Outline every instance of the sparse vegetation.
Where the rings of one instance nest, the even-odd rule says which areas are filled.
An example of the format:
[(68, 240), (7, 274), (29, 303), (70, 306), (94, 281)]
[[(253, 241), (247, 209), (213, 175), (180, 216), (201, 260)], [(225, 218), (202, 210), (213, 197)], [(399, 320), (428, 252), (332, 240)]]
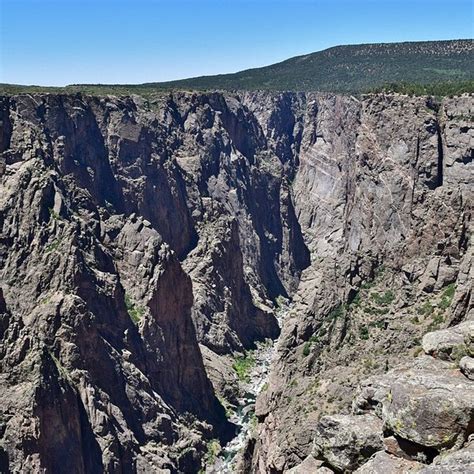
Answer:
[(467, 353), (466, 346), (462, 344), (459, 345), (455, 346), (454, 346), (451, 353), (451, 358), (457, 363), (455, 364), (459, 364), (459, 362), (464, 356), (468, 355)]
[(306, 342), (304, 345), (303, 350), (303, 356), (306, 357), (310, 354), (311, 350), (311, 344), (310, 342)]
[(60, 217), (58, 213), (51, 208), (48, 208), (50, 216), (52, 219), (56, 220), (60, 219)]
[(420, 322), (419, 317), (415, 315), (411, 318), (410, 319), (410, 320), (412, 323), (417, 325), (421, 323)]
[(417, 308), (417, 310), (418, 314), (426, 316), (433, 314), (434, 308), (430, 301), (426, 301), (423, 305)]
[(127, 294), (125, 294), (125, 303), (127, 311), (130, 317), (135, 324), (138, 324), (145, 312), (145, 308), (140, 306), (136, 306)]
[(428, 329), (430, 331), (437, 330), (444, 321), (444, 317), (442, 313), (438, 312), (439, 313), (432, 313), (431, 318), (432, 316), (432, 322), (429, 324)]
[(448, 96), (460, 95), (464, 93), (474, 93), (474, 81), (470, 80), (464, 81), (454, 80), (438, 83), (426, 83), (418, 82), (420, 83), (395, 82), (386, 84), (379, 87), (374, 88), (369, 92), (378, 93), (384, 92), (389, 93), (397, 93), (409, 95), (420, 96), (428, 95), (441, 97)]
[(244, 382), (248, 382), (250, 379), (249, 371), (254, 367), (255, 363), (255, 359), (250, 353), (246, 353), (246, 354), (242, 356), (238, 356), (234, 361), (233, 366), (232, 366), (236, 373), (239, 379)]
[(285, 307), (287, 303), (287, 299), (282, 295), (278, 295), (275, 299), (275, 303), (278, 309), (284, 308)]
[(438, 307), (442, 309), (443, 311), (450, 307), (451, 304), (454, 296), (455, 290), (455, 285), (452, 283), (447, 286), (443, 292)]
[(221, 405), (224, 407), (225, 411), (226, 418), (229, 419), (234, 413), (234, 408), (228, 400), (221, 396), (221, 395), (218, 394), (216, 395)]
[(210, 465), (214, 463), (221, 450), (221, 446), (218, 440), (216, 439), (211, 439), (207, 444), (207, 449), (206, 453), (204, 457), (204, 461), (206, 465)]
[(365, 340), (369, 339), (369, 330), (367, 326), (364, 325), (359, 327), (359, 335), (361, 339)]
[(394, 291), (388, 290), (382, 294), (375, 292), (371, 293), (371, 298), (377, 305), (382, 306), (387, 306), (391, 304), (394, 300), (395, 296), (393, 292)]
[(337, 319), (341, 317), (345, 314), (345, 306), (342, 304), (340, 304), (328, 313), (327, 319)]
[(45, 252), (48, 253), (57, 250), (61, 242), (61, 239), (55, 239), (52, 243), (47, 246), (46, 245)]

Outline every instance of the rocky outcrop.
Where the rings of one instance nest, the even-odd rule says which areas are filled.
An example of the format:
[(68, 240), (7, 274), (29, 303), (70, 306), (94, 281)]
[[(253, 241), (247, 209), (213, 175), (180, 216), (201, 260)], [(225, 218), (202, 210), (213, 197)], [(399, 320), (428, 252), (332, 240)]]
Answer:
[(420, 472), (424, 474), (432, 473), (433, 474), (439, 474), (447, 472), (454, 473), (462, 473), (474, 471), (474, 450), (473, 441), (472, 439), (460, 450), (452, 452), (443, 453), (436, 457), (431, 465), (423, 468)]
[(456, 359), (462, 354), (474, 354), (474, 321), (469, 321), (446, 329), (433, 332), (427, 334), (423, 337), (422, 346), (425, 353), (443, 359)]
[[(80, 95), (23, 95), (1, 98), (0, 291), (1, 463), (11, 470), (66, 469), (71, 472), (123, 471), (198, 471), (211, 438), (229, 439), (233, 431), (214, 392), (232, 402), (239, 385), (233, 373), (233, 357), (255, 347), (255, 341), (277, 337), (280, 331), (274, 314), (279, 295), (293, 300), (291, 312), (284, 320), (268, 383), (255, 403), (258, 423), (245, 455), (246, 465), (262, 472), (282, 472), (307, 461), (315, 443), (323, 454), (318, 469), (354, 469), (361, 464), (416, 463), (407, 443), (428, 462), (442, 450), (461, 448), (471, 430), (471, 387), (469, 358), (472, 347), (470, 324), (474, 315), (472, 247), (472, 96), (443, 99), (377, 94), (360, 98), (311, 93), (174, 93), (146, 97), (92, 97)], [(357, 435), (354, 423), (367, 419), (383, 427), (382, 434)], [(362, 383), (359, 408), (371, 414), (348, 415), (355, 389)], [(457, 394), (445, 402), (439, 426), (434, 421), (441, 400), (455, 388)], [(369, 457), (378, 448), (391, 450), (389, 455)], [(342, 431), (325, 428), (327, 420), (335, 420)], [(428, 355), (410, 364), (423, 346)]]
[(316, 427), (313, 456), (324, 459), (328, 464), (338, 471), (353, 471), (368, 458), (383, 447), (382, 422), (376, 417), (369, 414), (355, 417), (348, 415), (323, 416)]
[[(380, 472), (465, 472), (474, 465), (471, 438), (474, 434), (474, 383), (463, 375), (455, 364), (424, 355), (405, 366), (398, 367), (382, 375), (376, 375), (363, 382), (353, 403), (354, 415), (336, 415), (322, 417), (316, 428), (313, 455), (317, 459), (326, 462), (338, 472), (359, 472), (363, 473)], [(465, 326), (443, 330), (442, 341), (454, 340)], [(438, 330), (425, 336), (427, 340), (436, 340)], [(432, 345), (427, 345), (425, 352), (431, 352)], [(446, 353), (440, 352), (441, 357)]]
[(358, 474), (377, 474), (381, 473), (394, 474), (404, 474), (420, 472), (423, 467), (423, 465), (417, 462), (399, 458), (384, 452), (378, 452), (365, 464), (355, 471)]

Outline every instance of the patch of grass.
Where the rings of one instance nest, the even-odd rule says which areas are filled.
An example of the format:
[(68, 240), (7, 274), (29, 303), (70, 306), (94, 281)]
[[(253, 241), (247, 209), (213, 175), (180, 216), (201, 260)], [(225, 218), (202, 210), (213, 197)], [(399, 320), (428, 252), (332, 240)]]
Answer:
[(278, 295), (275, 299), (275, 303), (278, 309), (284, 308), (286, 306), (287, 300), (283, 295)]
[(430, 301), (426, 301), (423, 305), (417, 308), (417, 310), (418, 314), (426, 316), (433, 314), (434, 308)]
[(375, 281), (373, 280), (369, 280), (365, 282), (360, 286), (361, 290), (368, 290), (372, 288), (375, 284)]
[(431, 318), (432, 316), (432, 321), (428, 327), (428, 330), (432, 331), (435, 330), (439, 329), (440, 325), (442, 324), (444, 320), (444, 315), (440, 312), (438, 313), (432, 313)]
[(357, 307), (359, 307), (361, 303), (361, 299), (360, 292), (357, 292), (355, 296), (350, 304), (350, 306)]
[(234, 361), (232, 366), (236, 373), (239, 379), (244, 382), (249, 382), (250, 378), (249, 373), (255, 364), (255, 358), (250, 354), (247, 353), (243, 356), (238, 356)]
[(385, 321), (383, 320), (376, 320), (378, 321), (373, 321), (369, 323), (369, 327), (372, 327), (380, 329), (385, 329)]
[(143, 316), (145, 312), (145, 308), (140, 306), (136, 306), (127, 294), (125, 294), (125, 303), (127, 311), (131, 319), (134, 323), (134, 324), (138, 324), (138, 323)]
[(466, 356), (470, 355), (470, 354), (467, 348), (464, 344), (461, 344), (454, 346), (451, 352), (451, 359), (452, 359), (458, 364), (463, 357)]
[(452, 282), (452, 284), (448, 285), (443, 292), (441, 299), (441, 300), (438, 305), (438, 307), (444, 311), (445, 310), (450, 307), (455, 293), (455, 286)]
[(420, 322), (419, 317), (415, 315), (411, 319), (410, 317), (410, 321), (414, 324), (418, 324), (416, 325), (420, 324)]
[(389, 312), (389, 308), (384, 307), (380, 308), (369, 305), (370, 306), (365, 307), (365, 312), (369, 314), (376, 315), (384, 315), (388, 313)]
[(364, 358), (363, 364), (365, 369), (369, 370), (373, 368), (376, 368), (377, 366), (376, 362), (372, 359), (370, 358), (366, 358), (365, 360)]
[(376, 304), (380, 306), (384, 306), (384, 307), (389, 305), (394, 301), (395, 297), (394, 292), (390, 290), (386, 290), (383, 294), (376, 292), (371, 293), (371, 298)]
[(419, 346), (415, 348), (413, 353), (413, 357), (417, 357), (423, 350), (421, 346)]

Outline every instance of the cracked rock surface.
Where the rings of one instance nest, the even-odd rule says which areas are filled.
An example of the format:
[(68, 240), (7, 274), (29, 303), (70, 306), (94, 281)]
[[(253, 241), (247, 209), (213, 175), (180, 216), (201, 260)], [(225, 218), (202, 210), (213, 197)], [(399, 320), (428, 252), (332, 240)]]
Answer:
[[(473, 398), (472, 374), (474, 305), (472, 248), (474, 171), (473, 97), (468, 95), (441, 99), (388, 94), (355, 97), (313, 93), (177, 93), (143, 97), (30, 94), (0, 97), (0, 472), (198, 472), (204, 465), (213, 439), (224, 443), (235, 434), (222, 405), (235, 402), (240, 384), (232, 363), (266, 338), (278, 339), (268, 381), (256, 401), (256, 425), (242, 464), (243, 472), (301, 472), (309, 466), (316, 471), (401, 472), (413, 470), (461, 469), (472, 464)], [(279, 297), (293, 301), (280, 329), (275, 314)]]

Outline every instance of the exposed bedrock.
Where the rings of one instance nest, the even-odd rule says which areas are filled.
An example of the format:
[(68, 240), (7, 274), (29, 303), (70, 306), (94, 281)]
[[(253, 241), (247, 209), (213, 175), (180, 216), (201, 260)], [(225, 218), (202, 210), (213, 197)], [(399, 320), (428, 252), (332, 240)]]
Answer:
[[(257, 427), (245, 455), (246, 470), (276, 472), (313, 466), (319, 472), (414, 464), (429, 468), (469, 457), (472, 362), (471, 335), (462, 329), (474, 318), (472, 246), (473, 149), (472, 96), (442, 99), (377, 94), (361, 98), (311, 93), (180, 93), (144, 97), (93, 97), (81, 95), (22, 95), (0, 98), (0, 224), (0, 396), (0, 470), (63, 472), (156, 472), (198, 472), (210, 439), (227, 440), (234, 432), (216, 395), (232, 400), (237, 382), (231, 375), (233, 357), (255, 347), (255, 342), (280, 335), (274, 311), (280, 296), (292, 298), (291, 314), (285, 319), (267, 386), (256, 400)], [(394, 403), (380, 400), (364, 415), (350, 414), (357, 387), (369, 376), (383, 387), (390, 385)], [(459, 382), (459, 403), (452, 397), (438, 434), (428, 418), (415, 429), (404, 418), (418, 416), (419, 405), (432, 414), (455, 379)], [(383, 425), (380, 436), (371, 432), (352, 447), (353, 417)], [(460, 364), (431, 374), (431, 367), (408, 364), (422, 349), (434, 364)], [(412, 454), (400, 458), (397, 444)], [(397, 385), (395, 372), (408, 380)], [(387, 437), (396, 439), (386, 453)]]

